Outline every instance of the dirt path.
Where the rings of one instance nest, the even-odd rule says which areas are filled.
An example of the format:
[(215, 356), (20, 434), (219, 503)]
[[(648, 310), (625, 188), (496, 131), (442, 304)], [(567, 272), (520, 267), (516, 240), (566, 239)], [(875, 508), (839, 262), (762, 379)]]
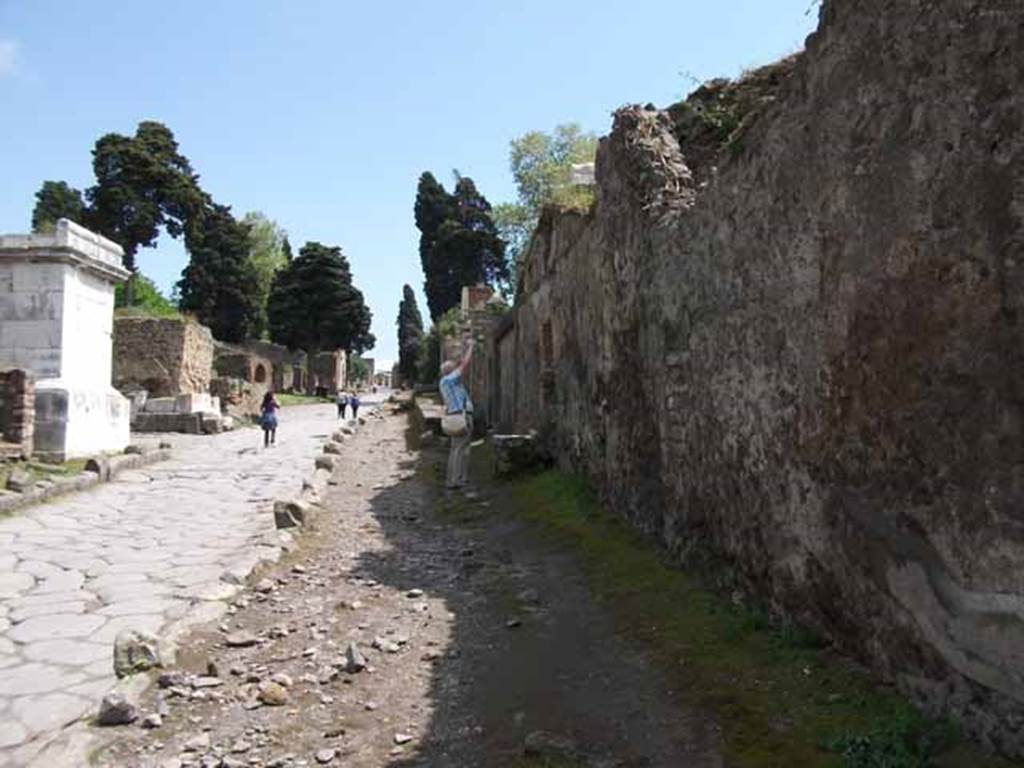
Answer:
[[(348, 444), (316, 533), (305, 537), (301, 550), (278, 565), (238, 600), (224, 623), (196, 632), (162, 690), (156, 688), (142, 701), (142, 714), (163, 710), (162, 727), (151, 730), (130, 726), (100, 732), (113, 744), (96, 755), (103, 766), (426, 766), (586, 765), (601, 766), (720, 766), (713, 725), (686, 708), (633, 649), (616, 637), (601, 607), (593, 603), (574, 564), (517, 523), (493, 513), (486, 486), (479, 500), (447, 512), (437, 502), (433, 466), (440, 458), (440, 446), (422, 453), (408, 449), (405, 416), (391, 416), (372, 423)], [(250, 631), (257, 642), (249, 647), (226, 647), (227, 636)], [(345, 654), (354, 641), (365, 658), (367, 669), (357, 672)], [(524, 744), (540, 746), (541, 757), (524, 758)], [(563, 759), (568, 750), (582, 759)]]

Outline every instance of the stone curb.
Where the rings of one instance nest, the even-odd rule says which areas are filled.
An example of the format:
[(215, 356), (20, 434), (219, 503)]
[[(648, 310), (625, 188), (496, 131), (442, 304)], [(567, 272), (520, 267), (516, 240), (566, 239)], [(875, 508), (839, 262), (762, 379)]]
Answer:
[(294, 528), (299, 529), (309, 526), (315, 517), (315, 510), (321, 506), (322, 497), (339, 465), (337, 458), (342, 452), (343, 444), (358, 433), (359, 429), (366, 424), (365, 418), (348, 421), (330, 436), (321, 447), (322, 452), (314, 460), (314, 470), (311, 476), (303, 480), (302, 487), (296, 497), (276, 499), (273, 504), (273, 512), (277, 529), (281, 531)]
[(22, 493), (0, 496), (0, 513), (12, 512), (59, 496), (84, 490), (101, 483), (113, 481), (119, 473), (172, 458), (172, 451), (168, 449), (161, 449), (141, 454), (125, 454), (91, 460), (87, 466), (95, 469), (87, 469), (80, 475), (54, 480), (51, 485)]

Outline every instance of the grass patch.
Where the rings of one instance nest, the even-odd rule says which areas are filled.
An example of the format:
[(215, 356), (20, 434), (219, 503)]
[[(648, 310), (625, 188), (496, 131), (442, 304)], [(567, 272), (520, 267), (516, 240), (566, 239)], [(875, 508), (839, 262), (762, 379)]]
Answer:
[(783, 766), (855, 768), (914, 768), (967, 765), (977, 768), (1001, 768), (1019, 764), (988, 755), (959, 736), (949, 725), (927, 720), (901, 696), (853, 665), (820, 648), (816, 638), (793, 625), (771, 628), (765, 616), (734, 605), (704, 587), (698, 580), (667, 562), (655, 546), (621, 521), (603, 511), (584, 481), (552, 471), (506, 484), (496, 500), (497, 508), (535, 522), (552, 542), (576, 552), (594, 594), (611, 612), (620, 631), (646, 650), (679, 690), (689, 691), (693, 702), (711, 714), (720, 727), (727, 765), (760, 768)]
[(293, 393), (279, 393), (275, 395), (281, 406), (310, 405), (315, 404), (334, 403), (333, 399), (325, 397), (319, 397), (314, 395), (310, 395)]
[(9, 475), (15, 470), (27, 472), (34, 482), (59, 479), (76, 476), (84, 471), (88, 459), (75, 459), (60, 463), (47, 463), (35, 461), (21, 461), (6, 463), (0, 463), (0, 488), (5, 488)]

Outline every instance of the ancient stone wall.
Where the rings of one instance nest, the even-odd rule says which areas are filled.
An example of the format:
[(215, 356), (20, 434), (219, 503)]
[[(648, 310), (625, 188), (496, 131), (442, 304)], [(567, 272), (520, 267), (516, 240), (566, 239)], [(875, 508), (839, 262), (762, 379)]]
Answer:
[(127, 316), (119, 316), (114, 319), (113, 346), (113, 382), (115, 387), (123, 392), (145, 389), (151, 397), (164, 397), (183, 394), (208, 392), (212, 373), (214, 344), (211, 332), (207, 327), (188, 319)]
[(621, 111), (597, 158), (598, 204), (589, 215), (546, 215), (525, 259), (516, 311), (513, 421), (518, 431), (540, 426), (562, 464), (589, 473), (607, 501), (685, 560), (715, 553), (730, 562), (738, 579), (777, 610), (811, 625), (933, 708), (955, 715), (976, 734), (1009, 752), (1024, 752), (1024, 375), (1024, 129), (1024, 19), (1019, 3), (1006, 0), (825, 0), (820, 28), (801, 57), (762, 77), (772, 88), (758, 94), (739, 131), (720, 147), (687, 143), (695, 134), (673, 114), (634, 108)]
[(0, 370), (0, 458), (28, 458), (32, 455), (35, 411), (35, 387), (32, 373), (22, 369)]

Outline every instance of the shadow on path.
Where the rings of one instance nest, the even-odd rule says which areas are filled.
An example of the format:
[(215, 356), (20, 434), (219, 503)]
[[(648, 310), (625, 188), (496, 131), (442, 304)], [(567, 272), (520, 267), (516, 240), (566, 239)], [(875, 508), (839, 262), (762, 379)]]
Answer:
[[(437, 484), (446, 445), (444, 440), (421, 451), (414, 478), (379, 491), (370, 507), (391, 546), (385, 550), (362, 553), (357, 560), (352, 573), (404, 591), (422, 588), (425, 598), (442, 599), (449, 612), (450, 642), (434, 665), (430, 685), (430, 717), (417, 752), (394, 757), (393, 766), (505, 766), (509, 765), (672, 766), (720, 766), (713, 723), (685, 705), (685, 696), (671, 689), (643, 656), (615, 634), (609, 617), (589, 592), (572, 557), (545, 542), (537, 532), (515, 518), (512, 500), (480, 470), (474, 478), (482, 489), (480, 500), (441, 504)], [(576, 761), (549, 756), (534, 762), (524, 759), (524, 742), (537, 730), (571, 740), (581, 757)]]

